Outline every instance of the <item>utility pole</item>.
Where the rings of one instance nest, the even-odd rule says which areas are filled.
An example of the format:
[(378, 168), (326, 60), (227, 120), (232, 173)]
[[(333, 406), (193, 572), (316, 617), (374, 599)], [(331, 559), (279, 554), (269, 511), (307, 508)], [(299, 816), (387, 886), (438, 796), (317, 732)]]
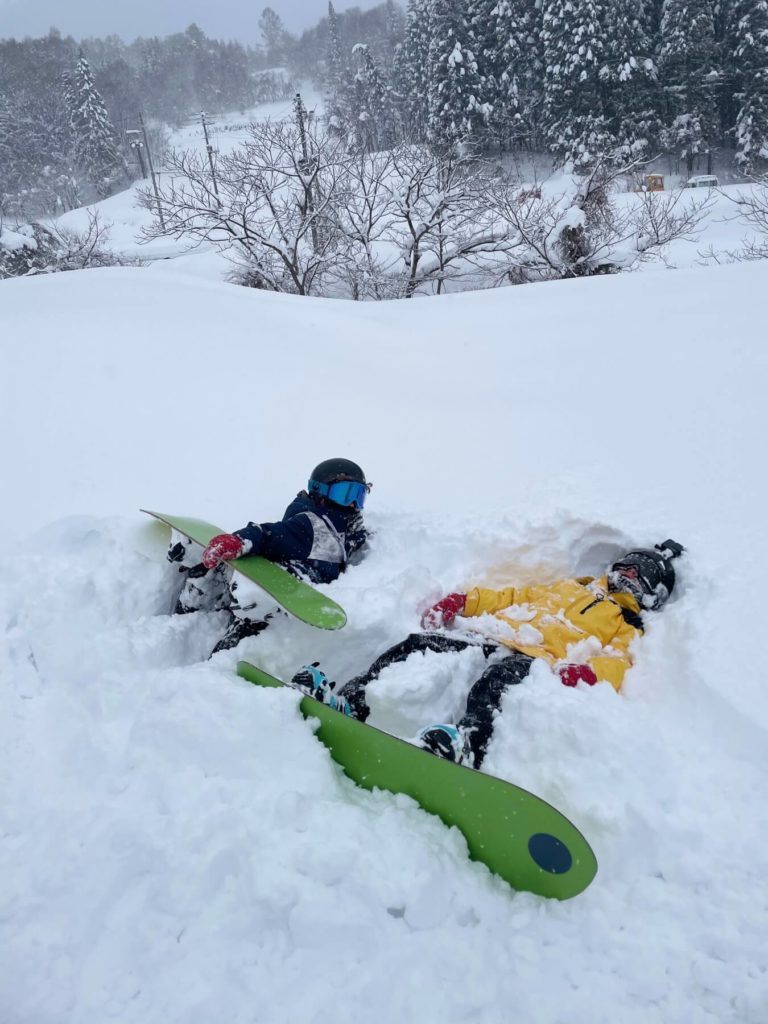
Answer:
[(216, 197), (217, 205), (221, 206), (217, 182), (214, 157), (213, 154), (213, 148), (210, 141), (207, 122), (205, 112), (202, 110), (200, 115), (202, 124), (212, 180), (213, 190)]
[(130, 148), (136, 153), (137, 159), (140, 167), (142, 179), (147, 179), (147, 172), (143, 153), (144, 143), (141, 137), (142, 132), (138, 129), (129, 129), (125, 128), (125, 134), (129, 143)]
[[(305, 125), (306, 111), (300, 93), (296, 93), (294, 103), (294, 109), (299, 132), (302, 154), (302, 158), (299, 162), (299, 166), (303, 175), (311, 176), (314, 170), (309, 154)], [(311, 181), (304, 184), (307, 201), (307, 213), (310, 219), (310, 225), (313, 247), (317, 252), (319, 245), (317, 226), (314, 215), (314, 200)]]
[(165, 223), (156, 176), (154, 168), (145, 124), (142, 112), (138, 115), (142, 131), (152, 182), (157, 204), (158, 215), (161, 229), (165, 231)]

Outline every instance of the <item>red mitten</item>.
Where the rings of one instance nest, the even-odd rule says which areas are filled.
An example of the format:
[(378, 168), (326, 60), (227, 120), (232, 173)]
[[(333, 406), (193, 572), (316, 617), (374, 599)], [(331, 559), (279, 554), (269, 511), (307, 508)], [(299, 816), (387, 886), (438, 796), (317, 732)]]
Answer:
[(584, 682), (591, 686), (598, 682), (596, 675), (589, 665), (582, 664), (567, 664), (559, 667), (557, 671), (564, 686), (575, 687), (578, 682)]
[(452, 593), (439, 601), (433, 606), (423, 613), (421, 621), (422, 629), (433, 630), (450, 625), (458, 614), (464, 610), (466, 602), (466, 594)]
[(244, 543), (241, 538), (233, 534), (224, 533), (213, 537), (204, 550), (201, 559), (204, 566), (208, 569), (213, 569), (222, 561), (227, 561), (239, 557), (244, 552)]

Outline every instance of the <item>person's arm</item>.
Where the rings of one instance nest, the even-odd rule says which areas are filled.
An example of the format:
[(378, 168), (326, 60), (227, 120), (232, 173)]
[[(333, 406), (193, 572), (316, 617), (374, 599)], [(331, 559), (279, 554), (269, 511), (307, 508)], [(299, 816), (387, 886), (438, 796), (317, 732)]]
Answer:
[(262, 556), (271, 561), (279, 562), (296, 560), (301, 561), (309, 558), (314, 544), (314, 530), (310, 517), (303, 512), (280, 522), (256, 524), (251, 522), (245, 527), (235, 531), (235, 535), (250, 544), (249, 553)]
[(634, 662), (630, 653), (630, 645), (642, 632), (628, 623), (621, 617), (619, 627), (610, 642), (610, 646), (618, 653), (614, 656), (606, 655), (598, 655), (592, 658), (588, 662), (599, 682), (608, 681), (616, 691), (620, 691), (626, 673)]
[(519, 591), (511, 587), (496, 591), (482, 588), (474, 588), (467, 593), (464, 609), (462, 613), (465, 617), (473, 617), (488, 613), (494, 613), (508, 607), (521, 600)]
[(426, 629), (437, 629), (450, 625), (457, 615), (468, 616), (475, 616), (505, 608), (513, 603), (515, 591), (513, 587), (501, 591), (483, 590), (476, 588), (466, 594), (458, 592), (452, 593), (443, 598), (424, 612), (421, 621), (422, 627)]
[(259, 555), (275, 562), (309, 559), (314, 543), (314, 530), (309, 516), (302, 513), (277, 523), (250, 524), (230, 534), (220, 534), (211, 539), (202, 554), (202, 564), (209, 569), (214, 569), (221, 561), (229, 561), (248, 554)]

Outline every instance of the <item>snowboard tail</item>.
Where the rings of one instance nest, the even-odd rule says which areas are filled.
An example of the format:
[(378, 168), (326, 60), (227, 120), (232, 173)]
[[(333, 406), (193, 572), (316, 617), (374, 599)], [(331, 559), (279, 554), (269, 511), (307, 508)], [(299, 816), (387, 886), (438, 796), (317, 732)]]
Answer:
[[(259, 556), (248, 555), (228, 562), (232, 567), (260, 587), (288, 612), (303, 621), (315, 627), (332, 630), (343, 628), (346, 623), (346, 613), (337, 603), (275, 563)], [(169, 515), (142, 509), (146, 513), (204, 547), (215, 536), (223, 532), (219, 527), (199, 519)]]
[[(566, 899), (578, 895), (592, 882), (598, 867), (592, 848), (573, 824), (551, 805), (514, 784), (438, 757), (410, 743), (344, 715), (306, 695), (300, 702), (302, 715), (320, 720), (317, 735), (351, 779), (367, 790), (378, 788), (411, 796), (425, 810), (438, 816), (446, 825), (458, 827), (466, 839), (471, 857), (481, 862), (516, 889), (529, 891), (542, 896)], [(246, 661), (238, 662), (237, 674), (255, 685), (281, 688), (285, 683)]]

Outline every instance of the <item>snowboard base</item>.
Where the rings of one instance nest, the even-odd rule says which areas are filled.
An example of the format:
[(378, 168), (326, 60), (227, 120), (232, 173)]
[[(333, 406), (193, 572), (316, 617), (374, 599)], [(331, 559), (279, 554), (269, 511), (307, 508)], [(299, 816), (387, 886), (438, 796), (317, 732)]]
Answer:
[[(365, 789), (378, 788), (411, 796), (423, 809), (438, 816), (447, 826), (456, 826), (465, 837), (471, 857), (483, 863), (515, 889), (529, 891), (542, 896), (565, 899), (578, 895), (592, 882), (598, 867), (592, 848), (573, 824), (552, 806), (520, 787), (482, 772), (444, 760), (412, 744), (346, 716), (308, 696), (301, 697), (301, 714), (321, 721), (316, 734), (351, 779)], [(288, 685), (248, 662), (238, 662), (237, 675), (259, 686), (278, 687)]]
[[(318, 628), (333, 630), (342, 628), (346, 623), (346, 613), (337, 603), (275, 563), (262, 557), (249, 555), (232, 560), (228, 564), (260, 587), (288, 612), (303, 621)], [(142, 509), (146, 513), (192, 540), (205, 547), (212, 538), (223, 531), (214, 525), (198, 519), (169, 515)]]

